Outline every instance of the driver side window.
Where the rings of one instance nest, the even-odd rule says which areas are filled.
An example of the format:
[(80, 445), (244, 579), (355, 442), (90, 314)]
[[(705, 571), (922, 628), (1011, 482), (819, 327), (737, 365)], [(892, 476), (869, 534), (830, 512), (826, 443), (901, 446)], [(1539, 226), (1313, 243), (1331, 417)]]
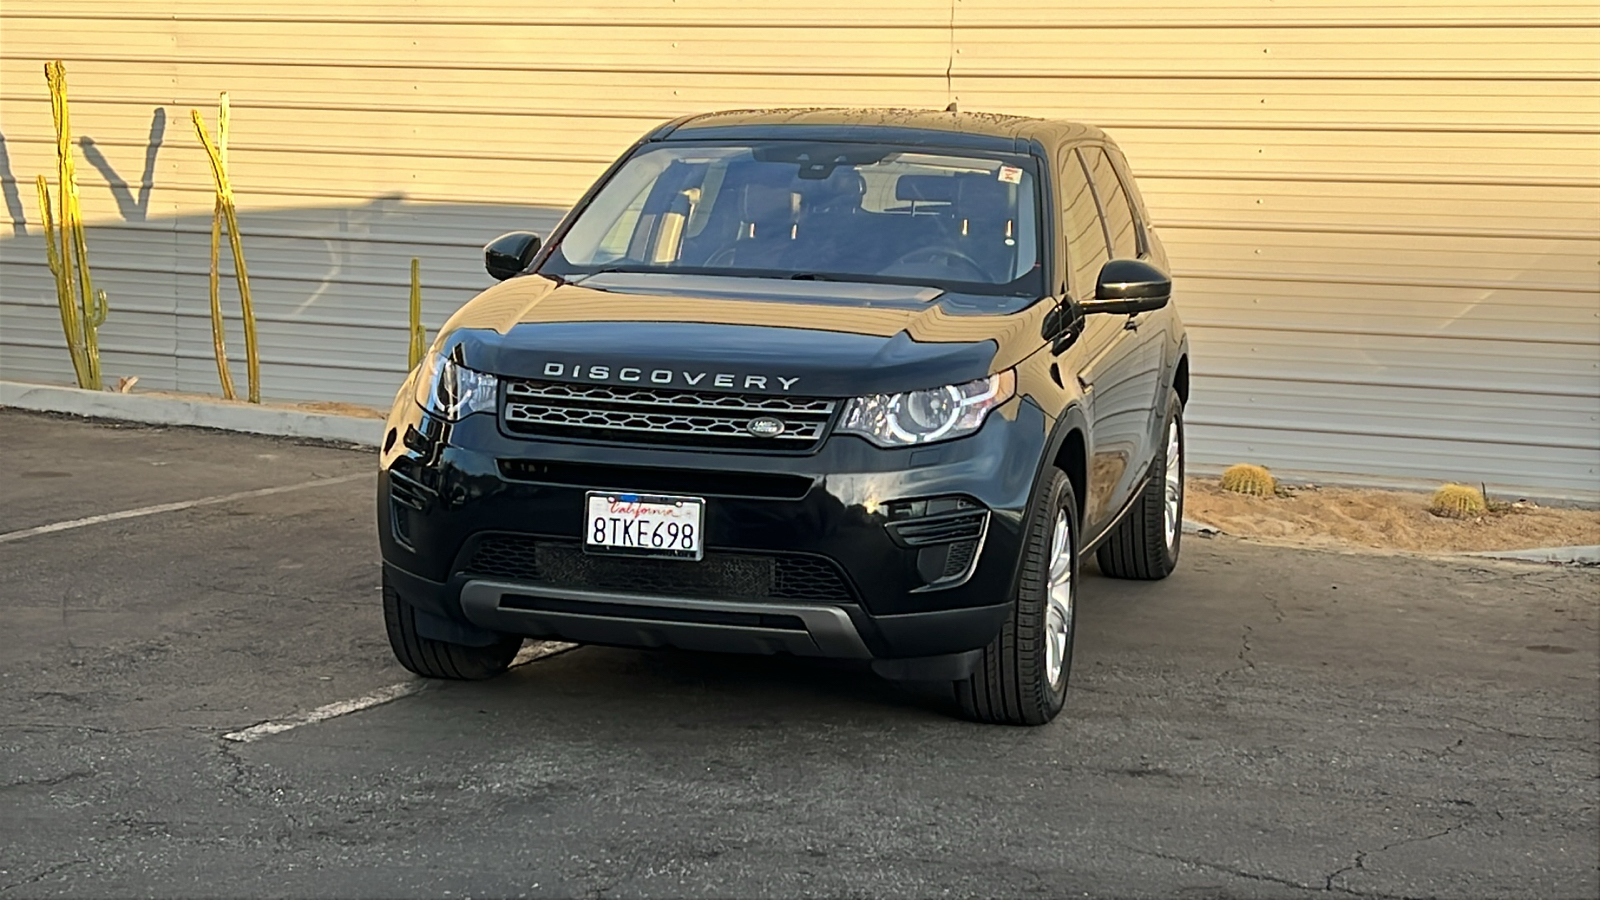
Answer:
[(1114, 258), (1119, 259), (1136, 259), (1140, 255), (1138, 227), (1131, 203), (1109, 157), (1103, 149), (1095, 147), (1081, 149), (1104, 212)]
[(1080, 301), (1093, 297), (1100, 269), (1110, 257), (1100, 216), (1085, 168), (1076, 149), (1064, 154), (1060, 175), (1061, 197), (1072, 295)]

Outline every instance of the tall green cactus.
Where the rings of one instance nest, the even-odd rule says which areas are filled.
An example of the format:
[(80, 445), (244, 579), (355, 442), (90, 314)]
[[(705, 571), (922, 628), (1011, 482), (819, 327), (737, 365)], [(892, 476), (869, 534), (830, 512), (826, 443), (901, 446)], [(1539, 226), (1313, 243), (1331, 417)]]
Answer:
[[(224, 220), (223, 200), (220, 194), (215, 198), (211, 232), (208, 292), (214, 355), (223, 396), (229, 400), (238, 400), (228, 362), (225, 343), (225, 325), (221, 308), (219, 274), (221, 228)], [(222, 91), (219, 102), (216, 150), (222, 167), (226, 171), (229, 122), (228, 94)]]
[(98, 337), (98, 329), (105, 322), (108, 306), (105, 293), (94, 289), (88, 262), (87, 244), (77, 189), (72, 148), (65, 67), (61, 60), (45, 63), (45, 74), (51, 97), (52, 115), (56, 138), (59, 203), (59, 219), (52, 217), (49, 190), (44, 176), (39, 176), (38, 185), (52, 272), (55, 277), (63, 328), (79, 386), (91, 390), (102, 390)]
[[(216, 195), (216, 206), (220, 209), (227, 232), (239, 290), (245, 343), (248, 399), (250, 403), (260, 403), (260, 366), (255, 317), (231, 184), (228, 176), (225, 139), (228, 110), (227, 100), (225, 92), (221, 99), (219, 126), (220, 149), (208, 136), (203, 118), (198, 110), (191, 109), (191, 118), (200, 142), (210, 161)], [(219, 357), (219, 366), (226, 364)]]
[(38, 175), (37, 180), (39, 203), (46, 241), (48, 266), (55, 280), (59, 311), (66, 343), (77, 383), (82, 387), (87, 385), (88, 374), (84, 356), (83, 335), (78, 319), (76, 300), (68, 268), (70, 257), (62, 256), (66, 246), (64, 232), (58, 230), (52, 210), (52, 200), (45, 175)]

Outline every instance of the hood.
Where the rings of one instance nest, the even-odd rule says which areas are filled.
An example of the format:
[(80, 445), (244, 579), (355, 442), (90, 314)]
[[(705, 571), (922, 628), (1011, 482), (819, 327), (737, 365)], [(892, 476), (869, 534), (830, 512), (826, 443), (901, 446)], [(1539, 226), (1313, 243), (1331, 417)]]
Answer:
[(913, 390), (974, 379), (1010, 367), (1041, 346), (1040, 324), (1046, 304), (1022, 298), (949, 294), (928, 287), (702, 276), (611, 274), (565, 283), (538, 275), (515, 278), (484, 292), (454, 315), (440, 334), (440, 349), (457, 352), (467, 367), (503, 376), (680, 389), (834, 397)]

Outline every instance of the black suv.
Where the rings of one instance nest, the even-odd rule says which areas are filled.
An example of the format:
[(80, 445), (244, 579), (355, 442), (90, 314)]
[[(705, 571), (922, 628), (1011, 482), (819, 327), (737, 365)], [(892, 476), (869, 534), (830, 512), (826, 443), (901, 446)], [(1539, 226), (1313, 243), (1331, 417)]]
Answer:
[(401, 391), (385, 428), (377, 505), (388, 635), (400, 663), (425, 677), (486, 678), (506, 670), (526, 636), (602, 644), (862, 659), (890, 678), (940, 686), (968, 716), (988, 722), (1044, 724), (1062, 708), (1071, 659), (1079, 558), (1091, 549), (1109, 577), (1159, 580), (1175, 568), (1181, 538), (1184, 406), (1189, 386), (1186, 333), (1171, 305), (1167, 260), (1121, 152), (1102, 131), (1074, 123), (981, 114), (892, 110), (735, 111), (679, 119), (652, 130), (606, 171), (546, 241), (519, 231), (486, 246), (487, 270), (502, 281), (453, 315)]

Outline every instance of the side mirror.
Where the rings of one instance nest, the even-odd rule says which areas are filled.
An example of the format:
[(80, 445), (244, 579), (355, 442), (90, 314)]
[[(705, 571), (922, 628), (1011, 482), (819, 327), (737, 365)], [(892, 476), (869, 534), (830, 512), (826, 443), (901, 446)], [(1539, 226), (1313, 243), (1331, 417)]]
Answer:
[(1130, 315), (1161, 308), (1168, 304), (1171, 294), (1171, 277), (1154, 266), (1141, 260), (1111, 260), (1100, 269), (1094, 298), (1080, 303), (1084, 314), (1106, 313)]
[(512, 232), (499, 236), (484, 246), (485, 267), (488, 273), (497, 280), (504, 280), (524, 272), (541, 246), (541, 237), (529, 232)]

